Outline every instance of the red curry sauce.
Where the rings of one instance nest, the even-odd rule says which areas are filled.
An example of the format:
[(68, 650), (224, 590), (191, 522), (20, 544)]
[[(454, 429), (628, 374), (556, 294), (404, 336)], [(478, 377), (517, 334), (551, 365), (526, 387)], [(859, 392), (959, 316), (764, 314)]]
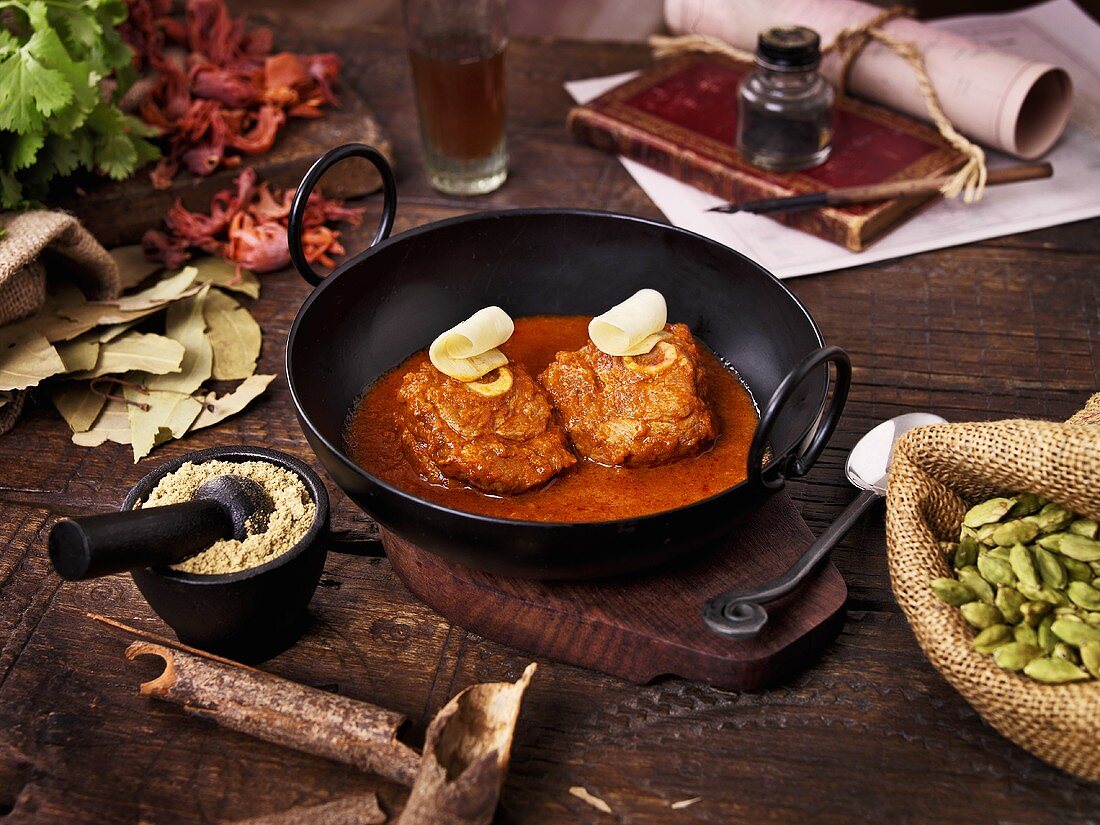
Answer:
[[(710, 402), (718, 420), (718, 438), (709, 451), (662, 466), (632, 469), (608, 467), (583, 459), (540, 489), (514, 496), (494, 497), (468, 488), (449, 489), (427, 483), (414, 469), (402, 451), (397, 423), (397, 391), (406, 373), (419, 367), (427, 357), (426, 351), (417, 352), (398, 367), (384, 374), (368, 389), (349, 419), (346, 439), (352, 458), (363, 468), (392, 485), (425, 499), (451, 508), (501, 518), (537, 521), (576, 522), (628, 519), (678, 507), (703, 499), (745, 480), (747, 452), (758, 418), (752, 397), (736, 375), (703, 346)], [(559, 351), (580, 349), (587, 341), (587, 316), (537, 316), (517, 319), (514, 334), (502, 348), (509, 358), (524, 365), (534, 377), (540, 374)]]

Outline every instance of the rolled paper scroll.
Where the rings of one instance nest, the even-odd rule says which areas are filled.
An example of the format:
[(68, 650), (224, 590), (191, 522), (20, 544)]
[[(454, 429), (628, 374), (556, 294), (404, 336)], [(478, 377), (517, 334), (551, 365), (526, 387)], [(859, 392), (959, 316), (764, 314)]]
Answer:
[(667, 336), (663, 331), (667, 320), (667, 309), (665, 299), (661, 293), (652, 289), (642, 289), (626, 300), (593, 319), (589, 325), (589, 336), (598, 349), (612, 356), (635, 356), (649, 353), (658, 341)]
[[(932, 84), (946, 115), (956, 129), (978, 141), (1024, 159), (1034, 159), (1046, 153), (1062, 134), (1069, 120), (1073, 85), (1065, 69), (997, 50), (914, 20), (902, 18), (887, 22), (882, 29), (900, 40), (910, 41), (920, 49)], [(754, 51), (759, 31), (772, 26), (793, 23), (816, 29), (823, 44), (832, 43), (841, 29), (866, 22), (882, 12), (882, 8), (857, 0), (666, 0), (665, 11), (668, 27), (677, 34), (693, 33), (713, 36), (743, 50)], [(900, 110), (923, 121), (928, 119), (927, 103), (913, 71), (904, 58), (879, 43), (871, 42), (853, 59), (846, 87), (852, 93)], [(834, 53), (823, 64), (823, 72), (836, 81), (841, 63)]]
[(438, 336), (429, 348), (429, 357), (434, 367), (450, 377), (463, 382), (471, 382), (508, 363), (507, 357), (497, 348), (510, 338), (514, 330), (513, 321), (504, 310), (496, 306), (490, 306), (479, 311), (466, 320)]

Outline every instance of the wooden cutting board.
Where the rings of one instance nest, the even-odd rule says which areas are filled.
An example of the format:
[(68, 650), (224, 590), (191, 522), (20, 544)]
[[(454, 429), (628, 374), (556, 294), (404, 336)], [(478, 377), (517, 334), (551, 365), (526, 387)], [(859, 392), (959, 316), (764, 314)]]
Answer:
[(847, 590), (844, 580), (830, 561), (796, 593), (767, 606), (770, 620), (756, 640), (739, 641), (715, 634), (703, 623), (702, 607), (709, 598), (728, 589), (760, 585), (788, 570), (814, 539), (786, 493), (776, 494), (744, 521), (734, 538), (687, 563), (668, 566), (647, 574), (588, 582), (544, 582), (506, 578), (454, 565), (414, 546), (383, 529), (382, 539), (394, 569), (413, 594), (452, 622), (475, 633), (532, 654), (608, 673), (636, 683), (646, 683), (662, 675), (673, 675), (730, 689), (751, 690), (778, 683), (813, 663), (842, 627)]
[[(208, 212), (212, 195), (221, 189), (232, 188), (240, 169), (222, 169), (207, 177), (199, 177), (183, 169), (168, 190), (157, 190), (152, 187), (148, 168), (123, 181), (112, 181), (100, 178), (74, 186), (51, 201), (56, 207), (74, 213), (106, 248), (138, 242), (147, 229), (158, 226), (170, 206), (179, 198), (188, 209)], [(362, 99), (346, 84), (338, 87), (341, 108), (327, 108), (325, 117), (316, 120), (295, 118), (280, 132), (271, 151), (262, 155), (242, 157), (242, 164), (254, 167), (261, 178), (279, 187), (295, 188), (310, 165), (324, 152), (340, 144), (351, 142), (369, 143), (379, 149), (393, 166), (393, 149), (383, 134), (373, 113)], [(347, 198), (370, 194), (381, 185), (374, 167), (362, 159), (350, 159), (325, 176), (321, 185), (326, 196)]]

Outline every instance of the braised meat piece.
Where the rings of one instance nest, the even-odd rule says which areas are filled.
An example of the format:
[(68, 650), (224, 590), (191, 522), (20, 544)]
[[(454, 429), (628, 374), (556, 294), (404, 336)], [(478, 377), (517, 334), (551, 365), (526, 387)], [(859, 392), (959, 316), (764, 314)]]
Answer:
[(538, 379), (548, 391), (578, 454), (603, 464), (632, 467), (656, 465), (694, 454), (716, 437), (715, 420), (706, 401), (701, 353), (689, 329), (683, 324), (665, 325), (670, 337), (658, 343), (650, 353), (640, 356), (611, 356), (601, 351), (590, 341), (578, 351), (560, 352)]
[(508, 364), (469, 384), (452, 379), (427, 362), (405, 376), (397, 395), (402, 403), (399, 420), (403, 450), (424, 477), (433, 483), (444, 485), (465, 484), (484, 492), (501, 495), (521, 493), (542, 485), (577, 461), (559, 424), (555, 421), (547, 394), (521, 365)]

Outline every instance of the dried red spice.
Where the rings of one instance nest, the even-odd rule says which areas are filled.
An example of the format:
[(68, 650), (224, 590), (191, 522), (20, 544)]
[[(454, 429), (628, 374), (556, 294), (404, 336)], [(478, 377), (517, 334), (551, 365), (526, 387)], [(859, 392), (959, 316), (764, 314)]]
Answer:
[(288, 52), (273, 53), (273, 35), (268, 28), (247, 28), (244, 17), (232, 18), (222, 0), (187, 0), (184, 20), (171, 16), (172, 0), (128, 0), (129, 18), (119, 29), (135, 53), (135, 66), (147, 75), (125, 102), (168, 140), (168, 150), (149, 175), (156, 189), (168, 188), (181, 166), (203, 177), (219, 169), (240, 166), (241, 156), (266, 153), (289, 118), (322, 118), (324, 107), (340, 105), (333, 91), (342, 64), (335, 54), (298, 55)]
[[(209, 214), (188, 211), (178, 199), (164, 218), (165, 230), (150, 229), (143, 237), (142, 242), (147, 258), (162, 262), (169, 268), (181, 267), (190, 257), (193, 249), (220, 256), (244, 268), (263, 273), (283, 268), (290, 263), (287, 239), (287, 222), (294, 191), (290, 189), (271, 189), (266, 182), (259, 182), (255, 171), (247, 166), (235, 180), (235, 190), (221, 190), (212, 197)], [(355, 227), (361, 224), (364, 208), (345, 207), (341, 200), (327, 199), (316, 189), (309, 198), (303, 220), (303, 249), (307, 259), (331, 268), (334, 264), (333, 257), (345, 254), (345, 248), (339, 243), (340, 233), (330, 225), (341, 221)]]

